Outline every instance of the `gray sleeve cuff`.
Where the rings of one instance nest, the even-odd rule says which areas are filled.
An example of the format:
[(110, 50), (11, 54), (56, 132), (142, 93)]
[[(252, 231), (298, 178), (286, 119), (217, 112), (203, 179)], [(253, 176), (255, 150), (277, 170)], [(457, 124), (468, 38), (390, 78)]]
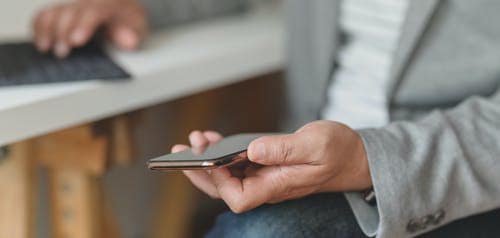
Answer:
[[(365, 202), (363, 198), (361, 193), (357, 192), (346, 192), (345, 196), (349, 204), (360, 227), (364, 233), (368, 236), (373, 237), (377, 235), (380, 224), (380, 217), (378, 209), (378, 206), (372, 206)], [(362, 130), (358, 131), (363, 141), (369, 162), (371, 171), (371, 166), (373, 158), (384, 156), (384, 153), (375, 142), (371, 141), (374, 136), (369, 130)], [(378, 186), (375, 186), (375, 180), (374, 183), (374, 189), (376, 194), (378, 194)], [(373, 172), (372, 174), (372, 182), (373, 180)]]
[(370, 237), (374, 237), (377, 233), (379, 225), (379, 216), (378, 212), (377, 207), (368, 205), (362, 197), (361, 193), (353, 192), (348, 192), (344, 194), (348, 202), (361, 229), (365, 234)]
[(405, 234), (402, 224), (390, 224), (385, 220), (384, 212), (394, 215), (401, 213), (392, 210), (398, 209), (394, 196), (391, 191), (394, 179), (399, 179), (393, 176), (398, 172), (393, 170), (389, 167), (398, 168), (397, 165), (393, 167), (394, 163), (390, 161), (382, 144), (389, 142), (381, 138), (383, 131), (376, 129), (366, 129), (358, 131), (364, 143), (373, 183), (374, 190), (377, 197), (377, 206), (371, 206), (364, 201), (361, 193), (344, 193), (351, 207), (360, 227), (367, 236), (378, 236), (383, 237), (382, 231), (387, 231), (390, 225), (391, 234), (401, 234), (403, 238)]

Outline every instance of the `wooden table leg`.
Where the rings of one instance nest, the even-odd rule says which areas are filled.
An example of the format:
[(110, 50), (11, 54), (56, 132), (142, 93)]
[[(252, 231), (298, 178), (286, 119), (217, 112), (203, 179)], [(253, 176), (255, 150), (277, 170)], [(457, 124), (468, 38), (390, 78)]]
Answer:
[(106, 204), (101, 179), (107, 167), (108, 161), (108, 139), (104, 136), (95, 134), (93, 127), (89, 125), (69, 129), (48, 135), (36, 140), (35, 149), (37, 156), (43, 165), (49, 168), (49, 183), (53, 238), (97, 238), (101, 237), (112, 238), (119, 237), (118, 230), (112, 214)]
[(31, 156), (30, 142), (22, 142), (6, 148), (8, 148), (5, 154), (0, 160), (0, 237), (11, 238), (27, 238), (34, 237), (34, 228), (35, 214), (34, 197), (36, 193), (36, 161)]
[(100, 237), (99, 234), (101, 232), (102, 218), (100, 206), (102, 195), (99, 180), (98, 178), (82, 171), (72, 170), (62, 170), (52, 169), (49, 173), (49, 189), (53, 230), (53, 238), (64, 238), (68, 237), (79, 238), (87, 238)]
[(130, 166), (134, 161), (136, 154), (135, 146), (132, 133), (135, 126), (140, 123), (142, 115), (142, 111), (135, 112), (117, 116), (97, 123), (95, 127), (97, 134), (106, 136), (108, 139), (108, 156), (110, 160), (108, 161), (110, 166)]

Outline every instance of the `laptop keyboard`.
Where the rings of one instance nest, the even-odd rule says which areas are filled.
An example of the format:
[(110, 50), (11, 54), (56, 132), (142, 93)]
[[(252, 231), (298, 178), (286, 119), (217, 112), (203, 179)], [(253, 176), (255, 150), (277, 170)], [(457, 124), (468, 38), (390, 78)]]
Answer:
[(130, 78), (130, 75), (113, 61), (96, 42), (92, 42), (83, 47), (73, 50), (69, 56), (63, 59), (59, 59), (51, 54), (42, 54), (37, 51), (31, 43), (12, 43), (0, 44), (0, 86), (5, 86), (61, 82), (80, 81), (96, 79), (105, 80), (120, 80)]

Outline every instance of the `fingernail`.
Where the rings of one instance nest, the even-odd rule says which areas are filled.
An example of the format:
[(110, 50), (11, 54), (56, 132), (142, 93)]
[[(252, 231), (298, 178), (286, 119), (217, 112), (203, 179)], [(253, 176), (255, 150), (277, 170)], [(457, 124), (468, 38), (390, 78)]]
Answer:
[(70, 50), (67, 44), (63, 43), (58, 43), (55, 45), (54, 52), (54, 53), (57, 57), (62, 58), (66, 57), (69, 53), (69, 49)]
[(41, 37), (40, 39), (36, 41), (36, 45), (39, 51), (46, 52), (47, 52), (50, 46), (49, 45), (50, 43), (48, 38), (46, 37)]
[(136, 47), (137, 47), (139, 39), (136, 33), (130, 29), (126, 28), (123, 28), (119, 30), (118, 35), (119, 38), (122, 43), (122, 46), (126, 48), (127, 49), (133, 49)]
[(72, 32), (71, 37), (71, 41), (75, 44), (79, 45), (83, 44), (85, 40), (86, 32), (84, 30), (80, 29), (76, 29), (76, 30)]
[(199, 134), (202, 132), (196, 131), (192, 132), (189, 136), (189, 140), (192, 146), (194, 147), (198, 147), (202, 145), (202, 143), (199, 139)]
[(264, 144), (265, 143), (258, 142), (260, 143), (255, 144), (254, 149), (252, 151), (254, 157), (259, 158), (264, 158), (266, 155), (266, 148)]

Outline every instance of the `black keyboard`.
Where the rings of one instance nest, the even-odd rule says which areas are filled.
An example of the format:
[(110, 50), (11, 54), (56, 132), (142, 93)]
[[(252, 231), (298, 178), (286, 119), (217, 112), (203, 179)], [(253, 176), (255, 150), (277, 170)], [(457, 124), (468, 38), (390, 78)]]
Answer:
[(51, 83), (57, 82), (81, 81), (94, 79), (107, 80), (121, 80), (130, 78), (130, 75), (113, 61), (104, 51), (97, 42), (94, 41), (81, 48), (74, 49), (70, 55), (63, 59), (59, 59), (51, 54), (42, 54), (37, 51), (31, 43), (12, 43), (0, 44), (0, 86), (5, 86), (29, 84)]

